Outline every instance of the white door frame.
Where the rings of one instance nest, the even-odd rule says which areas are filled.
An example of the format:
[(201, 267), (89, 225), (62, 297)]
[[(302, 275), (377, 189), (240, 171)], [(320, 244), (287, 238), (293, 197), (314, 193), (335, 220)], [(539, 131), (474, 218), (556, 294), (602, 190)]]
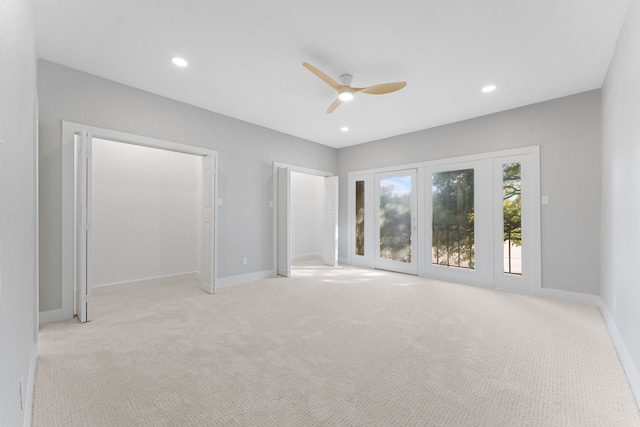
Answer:
[[(530, 208), (528, 218), (528, 254), (531, 258), (530, 273), (531, 285), (512, 290), (539, 295), (552, 296), (565, 295), (562, 291), (543, 288), (541, 276), (541, 224), (540, 199), (541, 195), (540, 182), (540, 146), (530, 146), (519, 148), (413, 163), (365, 170), (347, 172), (348, 189), (347, 194), (347, 219), (348, 251), (346, 259), (348, 263), (368, 268), (375, 268), (374, 260), (370, 255), (359, 257), (355, 255), (355, 188), (353, 184), (356, 180), (363, 180), (372, 185), (376, 174), (398, 170), (418, 168), (418, 181), (422, 186), (426, 185), (428, 172), (444, 165), (462, 164), (473, 162), (503, 158), (527, 157), (529, 162), (527, 181)], [(423, 255), (418, 258), (418, 276), (431, 277), (425, 267), (430, 246), (425, 229), (430, 228), (430, 221), (426, 222), (426, 217), (432, 213), (424, 211), (418, 216), (418, 248)], [(493, 266), (487, 269), (478, 282), (472, 283), (459, 279), (463, 283), (482, 286), (483, 281), (488, 286), (504, 289), (493, 280), (494, 275)], [(374, 236), (365, 231), (365, 251), (369, 248), (373, 249), (366, 239), (372, 240)], [(482, 204), (494, 204), (493, 197), (488, 197)], [(425, 193), (425, 189), (418, 189), (418, 197)], [(366, 217), (375, 222), (374, 214)], [(419, 207), (424, 207), (425, 203), (419, 201)], [(365, 201), (370, 212), (372, 206)], [(369, 226), (365, 230), (372, 230)]]
[(291, 256), (290, 245), (291, 215), (291, 203), (290, 199), (291, 189), (291, 169), (284, 167), (277, 169), (277, 182), (278, 190), (276, 207), (277, 205), (277, 274), (288, 278), (291, 274)]
[[(376, 173), (374, 176), (374, 216), (376, 223), (374, 226), (374, 262), (375, 268), (415, 275), (418, 274), (419, 257), (421, 252), (419, 246), (419, 220), (422, 210), (419, 203), (420, 195), (420, 186), (418, 180), (418, 172), (417, 168), (408, 168)], [(410, 201), (411, 217), (410, 224), (411, 232), (410, 236), (412, 253), (410, 262), (395, 261), (384, 259), (380, 256), (380, 228), (379, 224), (380, 212), (380, 180), (382, 179), (401, 176), (411, 176), (411, 182)]]
[[(495, 193), (493, 199), (495, 213), (494, 218), (494, 261), (494, 281), (496, 289), (518, 292), (533, 293), (540, 271), (537, 258), (528, 254), (532, 251), (540, 251), (535, 232), (539, 219), (540, 210), (536, 208), (536, 195), (533, 195), (532, 175), (535, 175), (531, 155), (511, 155), (513, 156), (497, 157), (493, 159), (494, 188)], [(522, 246), (522, 271), (520, 275), (504, 274), (504, 245), (498, 244), (504, 240), (503, 197), (503, 167), (504, 163), (521, 163), (521, 197), (522, 204), (521, 208)]]
[(92, 320), (91, 304), (92, 290), (89, 284), (90, 272), (89, 268), (90, 250), (91, 199), (92, 177), (92, 135), (88, 132), (80, 132), (74, 147), (76, 165), (74, 169), (74, 185), (76, 197), (75, 204), (75, 218), (74, 239), (76, 243), (74, 260), (75, 266), (75, 312), (80, 322), (84, 323)]
[[(472, 161), (449, 163), (424, 167), (424, 207), (425, 217), (424, 238), (425, 246), (423, 271), (425, 276), (438, 279), (484, 287), (493, 287), (493, 265), (490, 260), (493, 256), (492, 225), (493, 181), (492, 177), (493, 165), (492, 159), (481, 159)], [(470, 269), (441, 266), (432, 263), (432, 215), (433, 209), (432, 174), (447, 171), (453, 171), (471, 168), (474, 172), (474, 210), (475, 224), (474, 228), (475, 268)]]
[[(74, 137), (77, 133), (86, 132), (97, 138), (136, 145), (201, 156), (212, 156), (214, 168), (212, 176), (214, 183), (211, 189), (213, 193), (210, 200), (217, 200), (218, 191), (217, 186), (217, 151), (209, 149), (112, 130), (73, 122), (63, 121), (61, 134), (62, 170), (61, 204), (62, 222), (61, 251), (61, 309), (47, 316), (47, 321), (54, 321), (72, 318), (74, 314), (74, 266), (75, 262), (74, 249), (75, 232), (74, 215), (74, 181), (76, 172), (74, 165)], [(217, 275), (217, 252), (218, 220), (217, 204), (213, 202), (213, 279), (214, 291)]]
[[(371, 268), (375, 265), (375, 253), (374, 232), (375, 218), (370, 213), (375, 211), (375, 178), (373, 173), (366, 173), (362, 175), (354, 174), (348, 174), (347, 185), (347, 210), (348, 220), (347, 241), (348, 250), (347, 259), (349, 264), (360, 267)], [(355, 228), (356, 224), (356, 183), (362, 180), (364, 187), (363, 202), (364, 216), (363, 255), (356, 255), (356, 232)]]
[[(278, 214), (278, 168), (288, 168), (291, 172), (295, 172), (324, 177), (330, 177), (335, 175), (331, 172), (308, 168), (296, 165), (273, 161), (273, 198), (270, 204), (273, 213), (272, 240), (273, 241), (272, 248), (273, 257), (272, 258), (272, 272), (274, 276), (278, 274)], [(291, 262), (289, 258), (289, 267)]]

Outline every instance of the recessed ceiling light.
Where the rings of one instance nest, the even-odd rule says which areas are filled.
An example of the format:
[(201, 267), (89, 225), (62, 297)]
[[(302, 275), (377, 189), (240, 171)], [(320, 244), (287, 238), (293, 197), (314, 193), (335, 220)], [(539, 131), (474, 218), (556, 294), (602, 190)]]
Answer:
[(483, 93), (488, 93), (493, 92), (496, 88), (496, 86), (494, 85), (488, 85), (482, 88), (482, 90)]
[(347, 126), (343, 126), (339, 129), (343, 132), (347, 132), (349, 131), (349, 127)]
[(180, 67), (184, 67), (188, 66), (188, 62), (184, 59), (179, 57), (173, 57), (172, 60), (173, 64)]

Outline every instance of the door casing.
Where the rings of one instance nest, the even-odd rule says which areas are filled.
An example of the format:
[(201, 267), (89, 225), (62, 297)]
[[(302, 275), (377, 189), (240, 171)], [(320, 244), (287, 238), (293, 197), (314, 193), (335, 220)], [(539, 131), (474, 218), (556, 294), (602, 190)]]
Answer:
[[(290, 196), (290, 178), (286, 187), (280, 190), (279, 185), (280, 181), (279, 176), (280, 170), (289, 170), (289, 176), (291, 172), (295, 172), (324, 177), (334, 177), (333, 172), (312, 169), (296, 165), (278, 162), (273, 162), (273, 199), (270, 203), (273, 214), (273, 258), (272, 263), (273, 267), (272, 271), (273, 275), (282, 275), (286, 277), (290, 272), (290, 251), (284, 247), (290, 248), (290, 242), (285, 242), (281, 241), (280, 237), (290, 239), (289, 233), (279, 233), (279, 228), (281, 225), (279, 219), (283, 216), (279, 214), (280, 206), (282, 201), (278, 195), (284, 191)], [(283, 203), (282, 208), (290, 210), (290, 204), (286, 207)], [(334, 252), (337, 258), (337, 240)], [(337, 215), (337, 194), (336, 196), (335, 205)], [(287, 212), (287, 222), (290, 217), (290, 211)], [(336, 182), (335, 187), (337, 192), (337, 177), (335, 177)], [(334, 231), (334, 240), (337, 239)], [(286, 259), (281, 261), (282, 256)], [(281, 226), (284, 226), (284, 221)]]
[[(376, 268), (375, 259), (371, 254), (375, 252), (372, 227), (368, 226), (365, 218), (365, 256), (355, 256), (355, 182), (362, 179), (369, 188), (375, 183), (376, 174), (415, 168), (418, 172), (418, 181), (422, 187), (418, 192), (419, 208), (423, 209), (418, 218), (418, 241), (416, 245), (420, 254), (417, 275), (425, 277), (431, 277), (479, 286), (537, 294), (545, 294), (541, 281), (541, 241), (540, 218), (540, 146), (532, 146), (520, 148), (395, 166), (375, 169), (348, 172), (347, 216), (348, 252), (345, 258), (349, 264), (370, 268)], [(431, 215), (429, 196), (432, 191), (425, 191), (425, 187), (431, 184), (431, 171), (463, 169), (475, 164), (479, 173), (477, 177), (485, 187), (496, 189), (498, 185), (498, 180), (495, 163), (505, 159), (523, 159), (528, 165), (523, 192), (527, 191), (527, 252), (529, 257), (527, 284), (514, 286), (504, 285), (493, 279), (497, 273), (496, 242), (501, 234), (498, 229), (494, 213), (499, 208), (496, 201), (498, 197), (493, 193), (481, 197), (476, 203), (484, 222), (484, 228), (475, 233), (481, 233), (483, 252), (491, 258), (491, 265), (485, 264), (478, 273), (462, 272), (453, 275), (449, 274), (437, 275), (429, 265), (431, 261), (430, 254), (431, 241), (430, 222), (427, 218)], [(371, 191), (365, 188), (365, 205), (368, 212), (373, 212), (375, 201), (370, 200), (373, 196)], [(375, 222), (375, 215), (368, 215), (369, 222)], [(506, 278), (513, 282), (518, 282), (518, 278)], [(473, 280), (464, 276), (474, 276)]]
[(63, 121), (62, 126), (62, 201), (61, 205), (62, 217), (62, 238), (61, 259), (62, 263), (61, 280), (61, 308), (41, 317), (41, 322), (49, 322), (73, 318), (76, 304), (74, 292), (74, 281), (76, 265), (74, 246), (76, 239), (74, 213), (74, 183), (76, 179), (76, 169), (74, 165), (74, 137), (78, 134), (85, 133), (93, 138), (97, 138), (189, 154), (211, 158), (213, 167), (211, 177), (213, 181), (210, 187), (213, 212), (212, 225), (212, 245), (213, 259), (211, 263), (212, 273), (211, 291), (215, 292), (215, 284), (217, 277), (217, 221), (218, 215), (216, 202), (218, 193), (217, 186), (217, 151), (209, 149), (127, 133), (73, 122)]

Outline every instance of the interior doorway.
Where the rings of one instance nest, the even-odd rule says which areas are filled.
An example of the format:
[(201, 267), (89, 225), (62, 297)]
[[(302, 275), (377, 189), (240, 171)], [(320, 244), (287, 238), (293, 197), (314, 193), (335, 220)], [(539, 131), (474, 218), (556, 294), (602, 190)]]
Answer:
[(338, 178), (327, 172), (274, 163), (274, 180), (276, 184), (274, 193), (276, 204), (274, 250), (276, 270), (278, 275), (290, 277), (292, 263), (316, 259), (325, 265), (336, 266), (338, 262), (337, 230)]
[[(149, 199), (140, 212), (118, 212), (118, 206), (110, 206), (112, 211), (105, 216), (119, 216), (120, 222), (111, 220), (107, 229), (117, 224), (129, 223), (131, 230), (110, 230), (114, 233), (135, 234), (136, 229), (140, 233), (129, 242), (131, 246), (136, 246), (136, 239), (144, 240), (155, 233), (163, 236), (172, 246), (193, 244), (196, 255), (195, 270), (190, 273), (200, 281), (201, 289), (209, 293), (215, 293), (216, 215), (215, 209), (216, 191), (216, 151), (79, 125), (67, 124), (72, 133), (74, 159), (73, 176), (74, 188), (72, 209), (74, 219), (73, 236), (73, 288), (70, 293), (74, 296), (74, 310), (81, 322), (91, 321), (92, 286), (96, 278), (104, 283), (105, 271), (101, 271), (93, 261), (94, 252), (113, 253), (113, 247), (104, 249), (104, 234), (111, 231), (92, 229), (93, 222), (96, 217), (96, 207), (122, 203), (121, 209), (127, 209), (123, 201), (138, 202), (142, 199)], [(139, 155), (136, 159), (126, 159), (131, 163), (127, 171), (111, 171), (116, 174), (108, 178), (115, 182), (107, 184), (110, 192), (117, 192), (121, 198), (112, 198), (106, 203), (94, 205), (93, 173), (94, 169), (95, 144), (127, 147), (128, 156)], [(143, 164), (153, 152), (165, 159), (179, 157), (181, 162), (192, 162), (194, 182), (190, 188), (176, 189), (178, 178), (165, 177), (165, 182), (157, 183), (158, 175), (154, 176)], [(152, 193), (160, 191), (163, 186), (173, 194), (174, 203), (181, 203), (193, 195), (192, 242), (188, 242), (190, 237), (182, 235), (184, 228), (174, 227), (173, 234), (167, 228), (172, 220), (185, 215), (178, 207), (174, 209), (163, 203), (164, 196)], [(159, 241), (151, 241), (146, 246), (147, 250), (137, 252), (133, 260), (125, 261), (121, 269), (139, 269), (141, 264), (156, 265), (174, 262), (171, 254), (161, 253), (165, 249), (169, 252), (175, 248), (169, 249)], [(129, 185), (117, 175), (127, 173), (142, 179), (137, 183)], [(101, 241), (102, 247), (95, 245), (95, 238)], [(143, 280), (132, 284), (146, 286)], [(175, 200), (176, 192), (182, 194)], [(106, 181), (102, 176), (101, 185)]]
[(324, 232), (323, 221), (324, 199), (324, 177), (297, 172), (291, 172), (291, 252), (290, 256), (292, 264), (315, 260), (321, 261), (323, 256)]

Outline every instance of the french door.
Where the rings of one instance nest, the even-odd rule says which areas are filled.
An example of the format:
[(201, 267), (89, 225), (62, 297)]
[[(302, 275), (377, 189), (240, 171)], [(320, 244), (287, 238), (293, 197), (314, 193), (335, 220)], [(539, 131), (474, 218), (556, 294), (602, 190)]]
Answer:
[(534, 185), (532, 161), (531, 156), (522, 155), (495, 158), (493, 167), (494, 181), (494, 278), (495, 288), (506, 290), (531, 293), (534, 288), (534, 284), (539, 281), (540, 270), (539, 263), (539, 210), (535, 210), (537, 198)]
[(375, 234), (375, 268), (417, 275), (418, 269), (417, 226), (418, 222), (417, 199), (417, 169), (408, 169), (404, 170), (375, 174), (375, 216), (376, 220), (374, 224)]
[(424, 199), (425, 241), (424, 272), (426, 276), (446, 280), (484, 286), (489, 285), (492, 272), (491, 210), (492, 160), (478, 160), (478, 161), (439, 165), (425, 168), (423, 191), (425, 195)]
[(538, 146), (479, 155), (426, 162), (410, 168), (393, 171), (360, 171), (349, 175), (349, 240), (349, 259), (353, 265), (401, 272), (479, 286), (534, 294), (541, 286), (540, 239), (540, 171)]

